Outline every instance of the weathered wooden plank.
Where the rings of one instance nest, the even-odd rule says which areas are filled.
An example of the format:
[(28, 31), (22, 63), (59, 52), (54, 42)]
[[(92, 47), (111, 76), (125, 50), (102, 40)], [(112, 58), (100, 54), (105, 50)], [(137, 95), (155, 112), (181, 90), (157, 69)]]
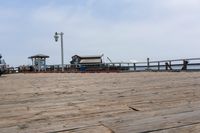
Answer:
[(184, 128), (186, 131), (198, 131), (199, 127), (200, 93), (200, 73), (118, 73), (114, 74), (110, 73), (111, 74), (23, 74), (9, 75), (1, 79), (0, 80), (0, 132), (4, 133), (13, 132), (27, 133), (28, 132), (83, 132), (114, 132), (118, 133), (141, 132), (152, 132), (183, 131)]

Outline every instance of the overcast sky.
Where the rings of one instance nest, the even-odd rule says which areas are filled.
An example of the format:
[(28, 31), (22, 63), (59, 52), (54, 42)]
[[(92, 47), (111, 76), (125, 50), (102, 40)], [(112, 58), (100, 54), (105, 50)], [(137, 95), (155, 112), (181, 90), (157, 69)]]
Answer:
[(49, 55), (48, 64), (56, 64), (60, 63), (60, 43), (56, 43), (53, 38), (55, 31), (64, 32), (64, 45), (65, 63), (69, 63), (73, 54), (84, 55), (97, 55), (102, 54), (114, 61), (128, 61), (132, 60), (143, 61), (148, 57), (152, 60), (167, 59), (183, 58), (200, 57), (200, 0), (0, 0), (0, 52), (8, 64), (12, 65), (31, 64), (27, 57), (39, 53)]

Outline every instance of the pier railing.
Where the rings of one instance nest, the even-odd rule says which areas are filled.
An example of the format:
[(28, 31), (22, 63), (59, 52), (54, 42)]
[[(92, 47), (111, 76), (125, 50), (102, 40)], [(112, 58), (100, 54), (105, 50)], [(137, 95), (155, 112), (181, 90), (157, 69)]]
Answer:
[(200, 71), (200, 58), (190, 58), (186, 59), (182, 59), (170, 60), (150, 61), (148, 58), (147, 61), (148, 62), (138, 62), (134, 63), (126, 62), (110, 63), (107, 63), (107, 65), (108, 67), (113, 66), (118, 66), (123, 69), (129, 71)]
[[(200, 58), (190, 58), (186, 59), (166, 60), (155, 61), (151, 61), (148, 58), (146, 62), (134, 62), (136, 63), (130, 62), (115, 62), (111, 63), (93, 64), (83, 64), (79, 65), (65, 64), (64, 67), (64, 72), (109, 72), (131, 72), (150, 71), (200, 71)], [(62, 65), (58, 64), (59, 65), (47, 65), (44, 71), (40, 71), (43, 72), (47, 72), (51, 73), (56, 72), (62, 72)], [(38, 72), (36, 71), (30, 70), (31, 66), (25, 66), (18, 70), (18, 72)]]
[[(66, 64), (65, 67), (65, 71), (73, 72), (78, 71), (120, 71), (143, 71), (200, 71), (200, 58), (189, 58), (187, 59), (183, 59), (169, 60), (151, 61), (148, 59), (147, 58), (147, 62), (134, 62), (136, 63), (128, 62), (121, 62), (105, 63), (97, 65), (98, 64), (90, 64), (74, 65)], [(61, 69), (61, 65), (51, 65), (47, 68), (54, 68), (50, 70), (53, 71), (60, 71)], [(82, 68), (82, 66), (85, 66), (85, 69)]]

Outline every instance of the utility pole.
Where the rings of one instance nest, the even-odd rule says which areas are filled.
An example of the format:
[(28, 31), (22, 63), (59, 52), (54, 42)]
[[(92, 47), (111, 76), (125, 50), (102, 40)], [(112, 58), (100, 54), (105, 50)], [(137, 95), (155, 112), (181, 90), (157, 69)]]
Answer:
[(55, 33), (54, 37), (56, 42), (57, 42), (60, 34), (61, 38), (61, 60), (62, 68), (62, 72), (64, 72), (64, 55), (63, 48), (64, 50), (63, 45), (63, 37), (64, 33), (62, 31), (61, 33), (55, 32)]

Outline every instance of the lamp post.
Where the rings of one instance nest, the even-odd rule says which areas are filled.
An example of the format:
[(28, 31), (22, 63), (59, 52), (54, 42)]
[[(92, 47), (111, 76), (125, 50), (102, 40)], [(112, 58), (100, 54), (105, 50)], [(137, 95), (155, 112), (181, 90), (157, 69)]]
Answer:
[(57, 42), (60, 34), (61, 38), (61, 58), (62, 68), (62, 72), (64, 72), (64, 58), (63, 45), (63, 37), (64, 33), (62, 31), (61, 33), (55, 32), (55, 33), (54, 37), (56, 42)]

